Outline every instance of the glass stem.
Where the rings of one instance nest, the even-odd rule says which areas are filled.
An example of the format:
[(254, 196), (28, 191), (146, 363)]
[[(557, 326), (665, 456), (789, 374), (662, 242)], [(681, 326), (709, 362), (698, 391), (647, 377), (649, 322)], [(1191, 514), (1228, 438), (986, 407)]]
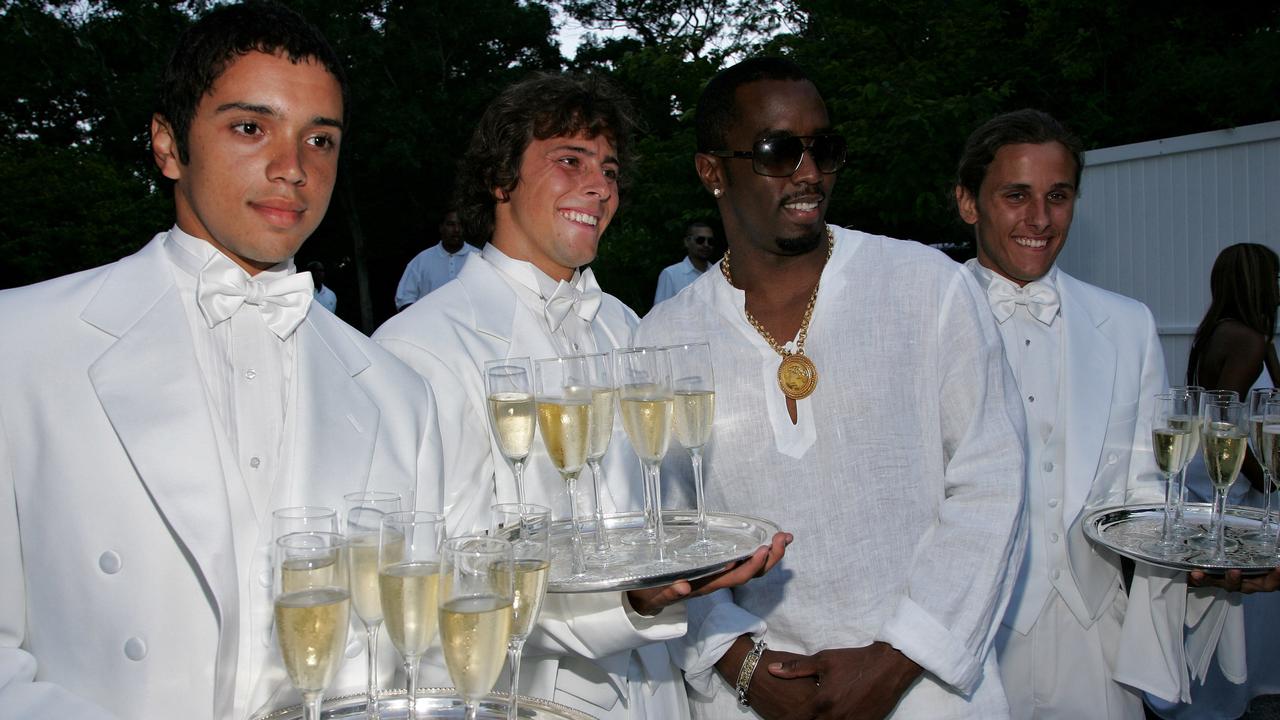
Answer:
[(1185, 520), (1184, 516), (1186, 495), (1187, 488), (1186, 483), (1186, 479), (1187, 471), (1185, 466), (1179, 474), (1178, 489), (1175, 511), (1174, 526), (1179, 527), (1185, 526)]
[(656, 526), (654, 516), (654, 510), (653, 493), (649, 482), (648, 465), (642, 461), (643, 472), (644, 476), (643, 487), (644, 504), (645, 526), (645, 531), (651, 543), (656, 536)]
[(1167, 481), (1161, 541), (1164, 545), (1170, 545), (1173, 541), (1173, 501), (1175, 493), (1175, 482), (1174, 478), (1175, 474), (1171, 473), (1166, 476)]
[(524, 459), (513, 460), (514, 475), (517, 493), (517, 502), (521, 504), (525, 504), (523, 485), (523, 474), (525, 462)]
[(412, 719), (417, 717), (416, 708), (417, 676), (419, 658), (415, 656), (412, 658), (406, 658), (404, 666), (406, 675), (406, 679), (408, 716)]
[(708, 529), (706, 515), (703, 479), (703, 467), (702, 450), (699, 446), (695, 448), (689, 448), (693, 471), (695, 484), (697, 516), (697, 542), (705, 544), (709, 542), (708, 537)]
[(473, 701), (466, 701), (465, 716), (466, 720), (477, 720), (478, 712), (478, 703)]
[(1215, 491), (1215, 497), (1212, 516), (1214, 531), (1216, 535), (1216, 544), (1214, 558), (1214, 562), (1221, 562), (1225, 560), (1225, 507), (1229, 488), (1223, 488)]
[(571, 540), (572, 544), (572, 565), (573, 575), (578, 576), (586, 574), (585, 561), (582, 546), (581, 528), (577, 503), (576, 487), (577, 473), (566, 473), (564, 478), (568, 486), (573, 532)]
[(660, 462), (645, 462), (644, 467), (646, 478), (646, 485), (650, 486), (653, 502), (654, 538), (657, 546), (658, 562), (666, 562), (665, 551), (665, 541), (664, 522), (662, 514), (660, 475)]
[(367, 704), (366, 713), (368, 717), (375, 718), (379, 717), (377, 702), (377, 683), (378, 679), (377, 672), (377, 642), (380, 623), (375, 622), (366, 626), (367, 633), (368, 669)]
[(520, 637), (512, 637), (508, 644), (508, 654), (511, 671), (511, 683), (507, 713), (507, 720), (516, 720), (518, 711), (518, 685), (524, 638)]
[(604, 516), (602, 500), (602, 488), (604, 480), (602, 468), (599, 459), (589, 460), (589, 465), (592, 472), (594, 495), (595, 545), (597, 553), (603, 553), (609, 549), (609, 544), (604, 524)]
[(302, 693), (303, 701), (303, 711), (304, 720), (320, 720), (321, 716), (323, 695), (322, 691), (309, 691)]
[(1263, 468), (1264, 478), (1264, 514), (1259, 533), (1264, 536), (1271, 531), (1271, 519), (1270, 515), (1271, 509), (1272, 485), (1270, 475), (1266, 468)]

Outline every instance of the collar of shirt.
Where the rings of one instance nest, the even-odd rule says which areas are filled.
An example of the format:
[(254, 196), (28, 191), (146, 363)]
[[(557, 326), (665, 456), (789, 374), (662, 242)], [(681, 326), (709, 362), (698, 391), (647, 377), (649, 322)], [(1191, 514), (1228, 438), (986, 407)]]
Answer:
[[(481, 252), (482, 257), (488, 261), (504, 275), (535, 294), (544, 301), (554, 294), (559, 283), (530, 262), (512, 258), (491, 244), (487, 244)], [(580, 283), (581, 272), (576, 270), (568, 282), (577, 288)]]
[[(176, 266), (192, 277), (197, 277), (204, 266), (220, 256), (231, 262), (233, 262), (210, 243), (206, 241), (187, 234), (176, 225), (170, 229), (167, 245), (170, 257)], [(295, 274), (294, 260), (290, 258), (285, 261), (260, 272), (255, 278), (267, 282)]]
[(442, 241), (431, 248), (440, 256), (445, 258), (460, 257), (475, 251), (475, 248), (468, 243), (464, 242), (461, 248), (455, 253), (449, 253), (444, 247)]

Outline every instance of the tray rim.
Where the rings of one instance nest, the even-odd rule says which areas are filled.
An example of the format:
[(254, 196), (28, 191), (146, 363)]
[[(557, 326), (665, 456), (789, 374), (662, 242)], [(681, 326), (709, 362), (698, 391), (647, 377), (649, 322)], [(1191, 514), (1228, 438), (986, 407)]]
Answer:
[[(519, 695), (520, 706), (533, 706), (545, 712), (554, 713), (553, 717), (562, 720), (596, 720), (593, 716), (578, 710), (544, 699), (523, 695)], [(268, 713), (251, 716), (251, 720), (283, 720), (292, 716), (301, 717), (302, 705), (295, 705), (274, 710)], [(454, 687), (427, 687), (417, 689), (416, 697), (460, 699)], [(323, 705), (324, 710), (329, 710), (332, 702), (336, 707), (355, 700), (363, 701), (367, 698), (365, 691), (324, 698)], [(378, 699), (403, 697), (407, 699), (407, 688), (393, 688), (378, 692)], [(500, 700), (505, 705), (509, 696), (508, 693), (494, 691), (485, 696), (485, 700)]]
[[(670, 572), (630, 578), (618, 581), (598, 580), (577, 583), (553, 580), (548, 586), (547, 593), (570, 594), (637, 590), (663, 586), (681, 579), (693, 580), (715, 573), (725, 565), (751, 556), (760, 544), (738, 553), (718, 558), (715, 562)], [(754, 516), (737, 513), (707, 510), (708, 519), (719, 518), (745, 522), (765, 531), (769, 538), (782, 530), (775, 522)], [(664, 523), (674, 518), (686, 519), (693, 518), (696, 522), (697, 511), (693, 509), (663, 509)], [(604, 514), (605, 521), (624, 519), (638, 520), (644, 517), (641, 511)], [(570, 529), (573, 521), (565, 519), (552, 522), (553, 532)], [(594, 526), (594, 517), (583, 518), (583, 526)]]
[[(1088, 512), (1083, 519), (1082, 530), (1088, 540), (1130, 560), (1148, 566), (1178, 571), (1200, 571), (1210, 575), (1222, 575), (1231, 570), (1238, 570), (1247, 575), (1265, 574), (1280, 566), (1280, 560), (1267, 564), (1241, 564), (1225, 566), (1206, 566), (1174, 559), (1155, 559), (1109, 542), (1103, 536), (1098, 527), (1107, 516), (1120, 512), (1163, 512), (1164, 503), (1137, 503), (1102, 507)], [(1225, 509), (1226, 514), (1249, 520), (1261, 521), (1264, 514), (1262, 509), (1249, 506), (1229, 505)], [(1212, 503), (1186, 503), (1183, 507), (1212, 512)]]

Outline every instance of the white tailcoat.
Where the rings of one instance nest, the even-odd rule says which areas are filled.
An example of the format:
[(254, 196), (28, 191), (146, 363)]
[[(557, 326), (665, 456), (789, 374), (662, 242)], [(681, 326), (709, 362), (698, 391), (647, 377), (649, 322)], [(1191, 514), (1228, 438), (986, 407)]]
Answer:
[[(185, 313), (165, 253), (163, 232), (138, 253), (106, 266), (0, 294), (0, 376), (6, 380), (0, 399), (0, 715), (28, 719), (121, 717), (130, 720), (231, 717), (236, 674), (240, 588), (232, 537), (227, 482), (242, 482), (234, 467), (223, 473), (212, 411), (208, 404)], [(273, 499), (280, 505), (320, 504), (340, 507), (342, 495), (369, 486), (417, 492), (417, 505), (438, 510), (440, 462), (434, 400), (419, 376), (315, 304), (296, 332), (293, 436), (285, 438)], [(335, 687), (363, 689), (364, 661), (349, 658)], [(277, 660), (263, 677), (287, 687)]]
[[(483, 370), (485, 361), (511, 357), (548, 358), (559, 354), (541, 319), (522, 303), (498, 271), (478, 253), (471, 256), (457, 278), (387, 321), (373, 338), (429, 380), (439, 403), (445, 468), (445, 508), (449, 535), (486, 530), (489, 507), (494, 502), (516, 502), (514, 474), (501, 454), (489, 428)], [(529, 638), (522, 667), (521, 693), (574, 705), (596, 717), (677, 718), (689, 715), (683, 686), (662, 641), (685, 634), (683, 603), (666, 609), (651, 623), (637, 623), (623, 604), (621, 592), (547, 596), (536, 631)], [(617, 422), (604, 464), (607, 486), (604, 499), (606, 511), (638, 509), (642, 506), (639, 463)], [(555, 518), (567, 517), (568, 505), (563, 482), (550, 463), (540, 438), (535, 439), (524, 475), (525, 501), (551, 506)], [(621, 301), (604, 293), (592, 327), (599, 351), (628, 346), (638, 318)], [(640, 687), (626, 681), (634, 673), (632, 651), (636, 650), (646, 678)], [(588, 495), (590, 485), (583, 481), (579, 494)], [(430, 676), (430, 656), (423, 672)]]

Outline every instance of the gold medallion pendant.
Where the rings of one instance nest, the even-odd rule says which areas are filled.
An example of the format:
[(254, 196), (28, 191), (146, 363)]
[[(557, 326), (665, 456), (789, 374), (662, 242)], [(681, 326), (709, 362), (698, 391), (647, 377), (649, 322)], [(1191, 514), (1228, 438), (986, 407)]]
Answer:
[(816, 387), (818, 379), (818, 375), (815, 364), (806, 356), (802, 354), (789, 354), (784, 356), (779, 366), (777, 374), (779, 387), (786, 396), (793, 400), (798, 400), (808, 397)]

